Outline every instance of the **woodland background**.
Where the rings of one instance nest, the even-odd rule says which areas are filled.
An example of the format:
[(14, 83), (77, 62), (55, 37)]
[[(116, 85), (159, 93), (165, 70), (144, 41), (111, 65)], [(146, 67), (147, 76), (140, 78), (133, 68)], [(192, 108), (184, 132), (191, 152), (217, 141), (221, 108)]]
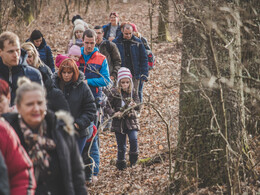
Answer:
[(260, 114), (260, 81), (259, 50), (260, 30), (259, 23), (260, 1), (256, 0), (249, 1), (243, 0), (207, 0), (203, 1), (193, 0), (150, 0), (144, 1), (130, 0), (126, 3), (116, 0), (0, 0), (0, 31), (10, 30), (18, 34), (23, 43), (34, 29), (40, 30), (43, 34), (54, 55), (65, 52), (72, 27), (71, 18), (76, 14), (80, 14), (85, 21), (93, 26), (107, 24), (109, 13), (113, 11), (119, 14), (121, 22), (130, 21), (136, 24), (139, 31), (149, 42), (156, 57), (156, 64), (154, 69), (150, 72), (149, 79), (144, 88), (144, 105), (141, 115), (141, 129), (139, 136), (140, 161), (138, 165), (125, 171), (117, 171), (114, 165), (116, 158), (116, 142), (114, 134), (110, 132), (102, 132), (100, 136), (101, 144), (101, 160), (99, 180), (97, 184), (89, 186), (90, 194), (260, 194), (259, 170), (260, 155), (259, 136), (260, 126), (259, 122)]

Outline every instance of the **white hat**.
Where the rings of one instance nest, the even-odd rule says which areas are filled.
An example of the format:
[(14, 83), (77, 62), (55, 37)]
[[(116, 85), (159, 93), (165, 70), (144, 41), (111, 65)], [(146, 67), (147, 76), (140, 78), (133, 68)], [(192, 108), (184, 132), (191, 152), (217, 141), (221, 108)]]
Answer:
[(80, 31), (84, 32), (85, 30), (84, 25), (80, 24), (79, 24), (75, 25), (75, 26), (73, 30), (73, 34), (75, 34), (76, 31)]

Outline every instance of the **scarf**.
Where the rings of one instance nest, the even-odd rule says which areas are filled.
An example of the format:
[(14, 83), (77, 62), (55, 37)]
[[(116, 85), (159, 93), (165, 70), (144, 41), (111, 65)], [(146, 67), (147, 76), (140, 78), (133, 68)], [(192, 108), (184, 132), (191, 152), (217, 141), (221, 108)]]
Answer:
[(19, 122), (24, 138), (26, 145), (27, 143), (28, 149), (28, 154), (35, 168), (44, 170), (44, 169), (49, 167), (49, 163), (50, 157), (47, 151), (48, 150), (54, 150), (56, 147), (56, 145), (52, 139), (48, 138), (47, 137), (47, 125), (45, 119), (42, 123), (37, 133), (32, 132), (32, 130), (25, 124), (20, 115), (19, 116)]

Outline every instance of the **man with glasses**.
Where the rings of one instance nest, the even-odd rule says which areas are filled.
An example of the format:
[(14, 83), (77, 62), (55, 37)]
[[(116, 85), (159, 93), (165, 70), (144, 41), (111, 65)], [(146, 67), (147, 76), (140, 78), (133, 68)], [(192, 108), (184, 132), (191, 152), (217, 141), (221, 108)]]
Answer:
[(102, 27), (104, 32), (104, 38), (110, 41), (114, 40), (117, 36), (118, 37), (121, 33), (120, 27), (118, 14), (114, 12), (111, 12), (109, 17), (110, 19), (110, 23), (106, 25), (105, 25)]
[(133, 81), (135, 90), (139, 92), (138, 93), (141, 103), (142, 102), (143, 96), (143, 86), (145, 81), (148, 81), (148, 59), (146, 51), (144, 46), (141, 40), (133, 35), (133, 29), (132, 25), (127, 23), (123, 26), (122, 31), (122, 35), (121, 35), (112, 41), (117, 44), (121, 57), (121, 66), (130, 69), (131, 73), (133, 76)]

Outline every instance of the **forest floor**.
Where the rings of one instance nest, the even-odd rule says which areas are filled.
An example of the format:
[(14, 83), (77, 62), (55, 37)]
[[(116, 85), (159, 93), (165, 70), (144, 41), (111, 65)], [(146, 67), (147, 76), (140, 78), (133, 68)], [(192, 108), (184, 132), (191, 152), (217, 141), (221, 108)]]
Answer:
[[(165, 155), (168, 148), (166, 126), (160, 117), (151, 106), (144, 106), (142, 110), (140, 120), (141, 130), (138, 135), (139, 151), (139, 158), (142, 159), (152, 158), (161, 154), (161, 159), (156, 163), (146, 166), (143, 164), (139, 164), (132, 168), (130, 167), (123, 171), (118, 171), (113, 163), (116, 159), (117, 152), (115, 135), (111, 132), (101, 132), (100, 137), (100, 172), (98, 178), (98, 182), (88, 187), (90, 194), (162, 194), (169, 183), (169, 157)], [(175, 148), (177, 141), (178, 120), (179, 98), (179, 84), (180, 74), (181, 52), (176, 46), (176, 41), (170, 43), (153, 43), (153, 51), (156, 57), (156, 64), (154, 69), (150, 71), (149, 80), (144, 87), (144, 102), (150, 102), (161, 115), (165, 121), (169, 124), (171, 148)], [(17, 34), (19, 34), (22, 42), (26, 40), (34, 29), (38, 29), (43, 33), (46, 40), (53, 50), (54, 58), (59, 53), (64, 53), (70, 38), (69, 37), (72, 27), (71, 21), (69, 24), (60, 22), (60, 6), (51, 6), (48, 8), (44, 8), (38, 18), (26, 27), (18, 27), (14, 24), (10, 24), (9, 30), (16, 29)], [(121, 3), (111, 4), (110, 11), (105, 10), (105, 6), (100, 3), (91, 4), (87, 14), (79, 12), (85, 21), (93, 26), (98, 25), (103, 25), (108, 23), (109, 12), (112, 11), (118, 12), (122, 21), (130, 21), (136, 24), (139, 31), (149, 40), (150, 35), (148, 11), (147, 1), (132, 1), (132, 3), (125, 4)], [(153, 29), (157, 32), (158, 18), (158, 14), (156, 11), (153, 18)], [(173, 41), (182, 35), (172, 32)], [(75, 10), (70, 12), (70, 20), (74, 14), (79, 14)], [(155, 31), (152, 36), (157, 36)]]

